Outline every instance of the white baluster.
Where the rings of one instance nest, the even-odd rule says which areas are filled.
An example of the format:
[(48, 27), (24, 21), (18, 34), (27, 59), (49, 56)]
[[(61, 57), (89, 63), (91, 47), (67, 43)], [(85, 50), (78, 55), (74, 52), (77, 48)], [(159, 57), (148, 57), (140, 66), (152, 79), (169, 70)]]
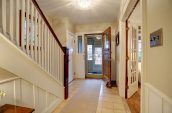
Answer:
[(56, 44), (58, 43), (56, 41), (54, 47), (55, 45), (55, 60), (56, 58), (55, 65), (55, 74), (58, 81), (58, 49)]
[(42, 35), (41, 30), (41, 17), (42, 16), (38, 15), (38, 59), (40, 66), (41, 64), (41, 38), (42, 36), (41, 33)]
[(55, 43), (55, 40), (53, 36), (52, 39), (53, 37), (52, 44), (52, 72), (55, 77), (56, 77), (55, 70), (55, 64), (56, 60), (55, 55), (55, 45), (54, 47)]
[(24, 46), (25, 42), (24, 38), (25, 40), (25, 0), (22, 0), (22, 10), (21, 14), (22, 12), (21, 19), (21, 47), (23, 51), (25, 51), (25, 47)]
[(30, 46), (29, 42), (29, 38), (31, 38), (30, 35), (30, 29), (29, 31), (30, 27), (30, 16), (29, 18), (30, 14), (30, 0), (27, 0), (27, 4), (26, 2), (27, 6), (26, 17), (27, 24), (26, 33), (26, 51), (29, 56), (30, 52), (29, 47)]
[(38, 39), (37, 33), (38, 21), (37, 16), (37, 12), (36, 8), (34, 8), (35, 10), (35, 15), (34, 13), (35, 17), (34, 19), (35, 25), (34, 24), (35, 28), (34, 31), (35, 29), (34, 36), (34, 41), (35, 39), (34, 44), (34, 57), (36, 58), (34, 58), (36, 62), (38, 62), (37, 57), (37, 46), (38, 48), (37, 43), (37, 37)]
[(48, 69), (47, 67), (49, 74), (50, 72), (50, 64), (49, 60), (50, 56), (50, 49), (49, 51), (50, 47), (49, 48), (50, 44), (50, 39), (49, 35), (50, 37), (49, 33), (49, 29), (47, 32), (47, 60), (46, 58), (47, 62), (47, 65)]
[(57, 70), (58, 80), (60, 80), (60, 75), (59, 77), (60, 73), (60, 49), (58, 45), (56, 44), (58, 52), (57, 53), (57, 60), (58, 58), (57, 65)]
[(61, 65), (62, 63), (61, 68), (61, 82), (63, 85), (64, 77), (64, 55), (62, 50), (61, 49), (62, 56)]
[(53, 47), (54, 43), (53, 45), (54, 40), (53, 42), (54, 38), (51, 33), (51, 50), (50, 48), (51, 52), (51, 57), (50, 61), (51, 67), (51, 71), (52, 75), (54, 75), (53, 70), (54, 66), (53, 68), (53, 59), (54, 61), (53, 56)]
[(31, 35), (30, 39), (30, 43), (29, 46), (30, 44), (31, 57), (31, 58), (35, 58), (33, 56), (33, 47), (34, 33), (35, 32), (34, 29), (35, 31), (34, 24), (34, 6), (32, 2), (31, 3), (31, 17), (30, 15), (31, 19), (31, 34), (29, 35)]
[(63, 70), (64, 72), (63, 68), (64, 70), (63, 63), (64, 63), (63, 58), (64, 58), (62, 50), (60, 48), (60, 65), (61, 63), (60, 68), (60, 80), (62, 84), (63, 78)]
[(16, 0), (16, 29), (15, 27), (16, 31), (15, 30), (16, 34), (16, 43), (18, 47), (19, 45), (19, 12), (20, 14), (19, 9), (19, 0)]
[(9, 23), (10, 27), (10, 38), (12, 42), (14, 41), (13, 37), (14, 39), (14, 33), (13, 30), (14, 32), (13, 28), (14, 29), (13, 25), (14, 27), (13, 23), (14, 24), (13, 20), (14, 22), (14, 11), (13, 13), (14, 9), (14, 0), (10, 0), (10, 19), (9, 17), (10, 21)]
[(2, 0), (2, 7), (1, 5), (2, 9), (2, 29), (4, 34), (6, 35), (6, 1), (8, 0)]
[(45, 26), (43, 20), (41, 19), (42, 20), (41, 23), (41, 65), (44, 69), (44, 49), (45, 51), (44, 42), (44, 28)]
[(45, 24), (45, 30), (44, 28), (45, 32), (44, 30), (45, 34), (44, 39), (45, 49), (44, 56), (44, 60), (45, 64), (44, 62), (46, 71), (47, 69), (47, 42), (48, 42), (47, 38), (48, 40), (47, 35), (47, 26)]
[(49, 60), (49, 70), (50, 74), (52, 74), (51, 71), (51, 40), (52, 38), (50, 32), (49, 33), (49, 38), (48, 36), (49, 40), (49, 57), (48, 62)]

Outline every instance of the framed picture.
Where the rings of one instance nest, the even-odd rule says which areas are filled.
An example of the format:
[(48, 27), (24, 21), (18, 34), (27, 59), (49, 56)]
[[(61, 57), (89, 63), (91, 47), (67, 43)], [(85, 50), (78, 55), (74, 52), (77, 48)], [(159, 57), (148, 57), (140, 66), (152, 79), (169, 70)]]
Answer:
[(116, 35), (115, 39), (116, 45), (117, 47), (119, 44), (119, 31)]
[(163, 33), (162, 28), (150, 34), (150, 47), (155, 47), (164, 45), (163, 44)]

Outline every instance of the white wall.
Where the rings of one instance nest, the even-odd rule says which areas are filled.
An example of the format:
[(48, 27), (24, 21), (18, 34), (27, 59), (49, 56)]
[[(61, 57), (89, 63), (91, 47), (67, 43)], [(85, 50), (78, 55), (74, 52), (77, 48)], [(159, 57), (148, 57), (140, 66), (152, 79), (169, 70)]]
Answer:
[[(145, 55), (143, 68), (144, 70), (143, 72), (145, 76), (144, 79), (146, 83), (146, 84), (150, 84), (153, 88), (159, 91), (160, 92), (156, 92), (156, 95), (165, 95), (166, 99), (166, 101), (170, 101), (171, 98), (172, 100), (172, 84), (171, 86), (172, 77), (171, 75), (172, 71), (171, 66), (172, 68), (172, 52), (171, 54), (172, 46), (172, 37), (171, 39), (172, 33), (171, 31), (172, 27), (172, 21), (171, 23), (172, 17), (172, 12), (171, 14), (172, 8), (172, 1), (170, 0), (145, 0), (147, 1), (143, 1), (143, 14), (144, 12), (143, 21), (144, 37), (148, 37), (144, 40), (145, 49), (144, 47), (144, 53)], [(163, 107), (157, 106), (148, 106), (148, 109), (146, 106), (148, 104), (146, 100), (148, 95), (145, 93), (144, 97), (142, 98), (145, 100), (142, 105), (146, 107), (143, 110), (143, 112), (147, 113), (151, 111), (156, 109), (159, 110), (158, 113), (171, 113), (172, 111), (171, 109), (170, 109), (166, 111), (162, 111), (164, 108), (165, 110), (167, 106), (171, 107), (171, 103), (170, 105), (166, 103), (162, 102), (162, 96), (155, 96), (158, 97), (154, 99), (158, 104), (159, 105), (163, 105)], [(156, 47), (152, 48), (150, 48), (149, 40), (150, 34), (151, 33), (161, 28), (162, 28), (163, 30), (163, 46)], [(148, 101), (150, 101), (150, 98), (148, 98)]]
[(99, 32), (100, 33), (104, 31), (105, 30), (110, 26), (112, 27), (112, 29), (113, 33), (116, 27), (116, 24), (114, 23), (96, 23), (94, 24), (89, 24), (75, 25), (75, 33), (94, 33)]
[(147, 40), (147, 66), (146, 71), (147, 69), (147, 76), (146, 74), (147, 80), (147, 82), (151, 84), (158, 89), (163, 92), (167, 95), (172, 98), (172, 87), (171, 83), (172, 79), (171, 73), (172, 75), (172, 68), (171, 70), (172, 64), (172, 51), (171, 53), (172, 47), (172, 31), (171, 33), (172, 25), (172, 12), (171, 14), (172, 8), (172, 1), (170, 0), (150, 0), (152, 1), (147, 0), (147, 28), (146, 26), (147, 31), (147, 35), (149, 38), (150, 33), (151, 33), (161, 28), (163, 29), (163, 46), (156, 47), (152, 48), (150, 48), (149, 42), (150, 42), (148, 37)]
[(67, 35), (68, 31), (72, 33), (74, 33), (74, 25), (66, 18), (65, 17), (61, 18), (54, 18), (48, 17), (51, 19), (49, 19), (51, 23), (52, 27), (56, 34), (58, 38), (62, 45), (62, 46), (66, 46), (67, 40)]
[(58, 105), (62, 100), (60, 98), (44, 89), (41, 88), (23, 79), (15, 79), (7, 82), (1, 83), (0, 84), (0, 89), (6, 92), (6, 96), (1, 99), (0, 100), (0, 106), (4, 105), (5, 104), (10, 104), (27, 107), (30, 108), (34, 108), (35, 110), (35, 112), (33, 113), (49, 113), (53, 111)]

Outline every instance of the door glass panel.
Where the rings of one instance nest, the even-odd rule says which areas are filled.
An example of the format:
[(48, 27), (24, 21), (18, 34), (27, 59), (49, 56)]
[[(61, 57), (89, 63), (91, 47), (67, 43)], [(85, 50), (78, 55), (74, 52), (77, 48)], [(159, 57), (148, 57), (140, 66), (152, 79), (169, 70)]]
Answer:
[(93, 60), (92, 56), (93, 57), (92, 49), (92, 45), (87, 45), (87, 60)]
[(82, 47), (83, 49), (82, 44), (82, 36), (78, 36), (78, 53), (82, 53)]
[(102, 48), (100, 47), (96, 47), (95, 50), (95, 55), (94, 53), (95, 57), (95, 65), (102, 65)]

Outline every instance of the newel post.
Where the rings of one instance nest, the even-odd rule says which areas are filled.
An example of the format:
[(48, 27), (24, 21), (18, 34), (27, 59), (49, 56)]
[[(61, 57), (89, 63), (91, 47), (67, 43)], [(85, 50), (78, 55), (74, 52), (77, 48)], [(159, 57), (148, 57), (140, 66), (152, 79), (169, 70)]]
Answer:
[(64, 51), (64, 89), (65, 87), (64, 92), (64, 99), (68, 99), (68, 84), (69, 72), (68, 74), (69, 66), (69, 49), (67, 47), (63, 47)]

